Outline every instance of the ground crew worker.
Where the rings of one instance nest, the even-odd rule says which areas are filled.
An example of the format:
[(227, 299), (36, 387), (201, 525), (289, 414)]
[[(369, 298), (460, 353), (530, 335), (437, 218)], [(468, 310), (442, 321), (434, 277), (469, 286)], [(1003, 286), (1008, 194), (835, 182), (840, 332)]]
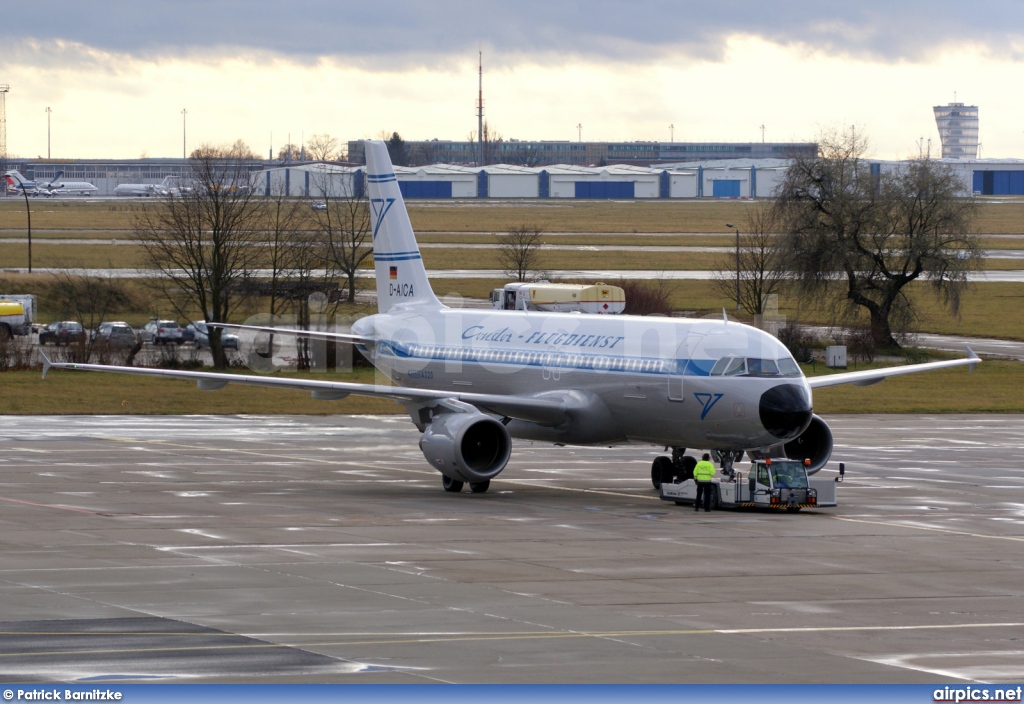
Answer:
[(715, 467), (710, 461), (710, 453), (704, 453), (701, 460), (694, 467), (693, 474), (697, 487), (696, 497), (694, 510), (699, 511), (703, 499), (704, 511), (710, 512), (711, 501), (714, 488), (713, 480), (716, 472)]

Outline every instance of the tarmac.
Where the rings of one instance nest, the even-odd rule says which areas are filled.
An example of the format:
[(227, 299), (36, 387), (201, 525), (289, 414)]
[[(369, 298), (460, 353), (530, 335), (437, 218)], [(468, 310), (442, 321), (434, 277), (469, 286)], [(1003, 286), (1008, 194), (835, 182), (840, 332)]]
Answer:
[(484, 494), (448, 494), (417, 448), (418, 433), (405, 416), (239, 417), (0, 417), (0, 680), (5, 682), (674, 683), (937, 683), (971, 681), (1018, 684), (1024, 677), (1024, 472), (1024, 417), (1009, 415), (828, 416), (837, 443), (826, 476), (842, 461), (847, 469), (837, 508), (795, 513), (718, 511), (701, 514), (659, 499), (650, 482), (650, 465), (659, 447), (575, 448), (515, 441), (511, 463)]

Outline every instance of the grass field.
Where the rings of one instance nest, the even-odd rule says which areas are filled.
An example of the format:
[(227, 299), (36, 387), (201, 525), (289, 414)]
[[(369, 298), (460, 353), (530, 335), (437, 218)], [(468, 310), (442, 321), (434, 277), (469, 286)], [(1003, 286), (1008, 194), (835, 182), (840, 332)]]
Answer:
[[(703, 200), (651, 200), (617, 201), (536, 200), (532, 201), (460, 201), (452, 203), (441, 201), (411, 201), (407, 206), (413, 227), (419, 233), (502, 232), (514, 225), (530, 223), (548, 232), (656, 233), (660, 232), (725, 233), (727, 221), (743, 227), (748, 213), (763, 201)], [(158, 206), (157, 202), (68, 201), (31, 199), (33, 229), (82, 232), (99, 231), (131, 231), (134, 216)], [(1024, 234), (1024, 201), (992, 199), (980, 201), (975, 231), (986, 234)], [(26, 225), (25, 203), (17, 198), (0, 199), (0, 231), (24, 230)]]

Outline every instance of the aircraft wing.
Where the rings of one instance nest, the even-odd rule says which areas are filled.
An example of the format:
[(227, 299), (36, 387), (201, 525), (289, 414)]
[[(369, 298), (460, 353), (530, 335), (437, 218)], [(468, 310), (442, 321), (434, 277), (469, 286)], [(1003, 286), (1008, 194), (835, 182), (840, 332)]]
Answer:
[(939, 369), (966, 365), (971, 367), (983, 361), (967, 346), (968, 358), (908, 365), (878, 369), (834, 374), (807, 378), (808, 383), (812, 389), (844, 384), (852, 384), (860, 386), (866, 386), (878, 383), (891, 376), (895, 376)]
[(324, 331), (295, 329), (227, 323), (213, 323), (207, 322), (207, 326), (235, 330), (243, 330), (301, 337), (339, 340), (354, 343), (369, 343), (376, 342), (376, 338), (369, 336), (364, 336), (351, 333), (340, 333)]
[(557, 425), (565, 421), (567, 416), (567, 402), (561, 398), (491, 394), (469, 393), (368, 384), (304, 379), (293, 379), (276, 376), (249, 375), (88, 364), (51, 362), (43, 353), (43, 378), (51, 368), (109, 372), (191, 380), (202, 390), (217, 390), (229, 384), (239, 384), (309, 391), (314, 398), (336, 400), (351, 395), (385, 398), (401, 403), (457, 400), (488, 412), (547, 425)]

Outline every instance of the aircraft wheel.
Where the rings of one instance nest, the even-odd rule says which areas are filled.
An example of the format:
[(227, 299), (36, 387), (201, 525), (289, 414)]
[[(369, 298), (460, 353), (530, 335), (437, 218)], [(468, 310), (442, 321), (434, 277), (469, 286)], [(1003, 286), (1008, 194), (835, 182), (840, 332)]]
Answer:
[(464, 484), (464, 482), (452, 479), (446, 475), (442, 475), (442, 486), (446, 492), (458, 493), (462, 491)]
[(486, 480), (481, 482), (470, 482), (470, 488), (472, 493), (484, 493), (489, 489), (490, 480)]
[(677, 483), (693, 478), (693, 471), (697, 463), (697, 458), (690, 456), (683, 456), (681, 464), (682, 474), (676, 474), (676, 479)]
[(655, 458), (652, 464), (651, 477), (652, 485), (656, 490), (660, 490), (661, 484), (666, 481), (671, 481), (673, 473), (673, 467), (671, 459), (666, 456), (660, 456)]

